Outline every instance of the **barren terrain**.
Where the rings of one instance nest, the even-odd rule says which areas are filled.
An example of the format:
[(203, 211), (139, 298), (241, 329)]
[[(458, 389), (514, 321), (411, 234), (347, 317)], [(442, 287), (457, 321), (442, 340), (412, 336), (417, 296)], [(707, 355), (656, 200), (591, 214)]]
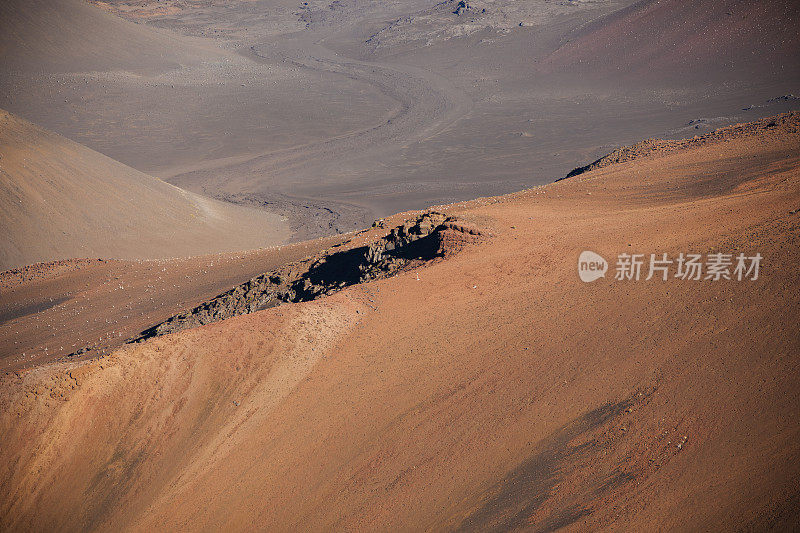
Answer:
[[(579, 164), (646, 137), (684, 137), (799, 107), (800, 85), (797, 2), (560, 1), (466, 2), (348, 0), (112, 1), (37, 0), (21, 10), (13, 0), (4, 9), (5, 40), (0, 85), (1, 107), (142, 171), (198, 193), (260, 208), (288, 217), (288, 237), (299, 240), (366, 227), (376, 217), (435, 204), (506, 193), (553, 181)], [(96, 27), (114, 28), (113, 45), (106, 46)], [(17, 34), (45, 37), (15, 41)]]
[[(466, 530), (649, 529), (654, 523), (667, 530), (792, 529), (798, 522), (798, 323), (798, 236), (800, 232), (800, 120), (792, 114), (684, 142), (645, 143), (619, 153), (572, 179), (506, 196), (437, 207), (488, 236), (446, 257), (386, 279), (357, 285), (313, 301), (285, 305), (130, 345), (96, 361), (52, 363), (2, 377), (0, 509), (3, 530), (291, 529), (462, 529)], [(618, 253), (667, 253), (673, 258), (682, 252), (762, 254), (763, 264), (758, 280), (613, 280), (613, 263)], [(612, 261), (607, 277), (587, 285), (577, 278), (577, 257), (588, 248)], [(380, 229), (354, 236), (355, 244), (377, 239)], [(417, 215), (411, 213), (385, 220), (387, 229)], [(168, 270), (189, 272), (193, 264), (171, 262)]]
[[(800, 5), (790, 0), (518, 0), (7, 0), (0, 3), (0, 531), (393, 531), (798, 530), (800, 522), (800, 81)], [(702, 275), (686, 274), (691, 254), (700, 254)], [(620, 268), (638, 257), (641, 273)]]
[(125, 166), (100, 154), (0, 110), (0, 234), (4, 235), (0, 254), (0, 269), (17, 268), (33, 263), (79, 257), (96, 257), (125, 259), (181, 257), (206, 253), (257, 248), (278, 244), (286, 240), (287, 224), (279, 215), (215, 200), (186, 191)]

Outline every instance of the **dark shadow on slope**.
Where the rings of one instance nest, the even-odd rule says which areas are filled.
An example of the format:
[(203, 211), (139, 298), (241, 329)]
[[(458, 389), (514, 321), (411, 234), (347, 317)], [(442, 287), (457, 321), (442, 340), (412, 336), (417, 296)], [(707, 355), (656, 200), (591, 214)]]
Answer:
[[(600, 428), (618, 416), (636, 402), (631, 398), (620, 402), (606, 404), (585, 414), (558, 430), (542, 442), (535, 453), (512, 471), (490, 491), (490, 495), (485, 503), (462, 522), (457, 529), (461, 531), (506, 531), (523, 528), (527, 530), (540, 532), (555, 531), (576, 522), (593, 511), (588, 505), (589, 501), (632, 480), (633, 475), (623, 472), (615, 472), (584, 487), (575, 487), (576, 493), (565, 500), (551, 501), (558, 485), (564, 477), (576, 468), (576, 463), (589, 457), (601, 449), (600, 445), (594, 440), (578, 444), (573, 442)], [(535, 514), (547, 502), (554, 510), (536, 521)]]
[(368, 245), (331, 253), (265, 273), (189, 310), (177, 315), (144, 331), (128, 342), (138, 342), (153, 337), (261, 310), (282, 304), (310, 301), (359, 283), (389, 277), (401, 271), (456, 251), (465, 243), (475, 239), (480, 235), (480, 231), (455, 222), (454, 218), (435, 212), (429, 212), (390, 231), (387, 235)]

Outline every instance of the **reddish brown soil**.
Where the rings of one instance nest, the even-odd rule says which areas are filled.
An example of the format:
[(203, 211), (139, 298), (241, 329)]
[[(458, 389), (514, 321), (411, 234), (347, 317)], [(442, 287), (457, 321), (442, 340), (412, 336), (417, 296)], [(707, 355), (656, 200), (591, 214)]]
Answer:
[(78, 359), (97, 357), (120, 345), (146, 328), (268, 270), (306, 257), (349, 238), (340, 236), (275, 248), (230, 254), (220, 254), (183, 259), (153, 261), (75, 260), (33, 265), (0, 273), (0, 371), (19, 370), (60, 359), (83, 348), (92, 348)]
[(683, 2), (679, 0), (643, 0), (595, 21), (578, 30), (545, 60), (546, 69), (615, 74), (640, 81), (673, 75), (675, 83), (691, 82), (702, 84), (732, 77), (792, 77), (799, 67), (797, 54), (792, 52), (800, 47), (796, 23), (800, 10), (798, 3), (790, 0), (779, 0), (768, 2), (725, 0), (713, 2)]
[[(493, 236), (448, 258), (394, 278), (356, 286), (317, 301), (287, 305), (126, 347), (96, 362), (51, 364), (4, 376), (0, 389), (0, 527), (4, 530), (274, 530), (567, 529), (664, 530), (793, 529), (800, 513), (800, 390), (798, 320), (800, 305), (800, 149), (796, 115), (784, 125), (698, 145), (685, 145), (598, 169), (559, 183), (500, 198), (477, 200), (443, 208)], [(614, 259), (618, 253), (713, 252), (761, 254), (764, 258), (758, 281), (612, 281)], [(577, 255), (588, 248), (613, 261), (608, 278), (584, 285), (577, 277)], [(91, 265), (67, 275), (118, 268), (124, 265)]]

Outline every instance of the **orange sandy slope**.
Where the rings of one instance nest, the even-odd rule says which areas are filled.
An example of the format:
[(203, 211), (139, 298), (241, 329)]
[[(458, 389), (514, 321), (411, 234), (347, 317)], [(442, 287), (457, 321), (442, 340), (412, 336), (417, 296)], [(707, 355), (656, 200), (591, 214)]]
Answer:
[[(666, 145), (656, 152), (535, 190), (445, 207), (446, 211), (490, 232), (492, 237), (449, 258), (387, 280), (357, 286), (313, 302), (283, 306), (127, 347), (97, 362), (45, 366), (3, 378), (0, 406), (0, 526), (3, 530), (352, 529), (358, 530), (615, 528), (625, 530), (676, 529), (788, 528), (798, 523), (800, 458), (799, 289), (800, 136), (797, 115), (710, 140)], [(759, 252), (764, 258), (758, 281), (579, 281), (575, 261), (585, 248), (613, 259), (618, 253)]]
[(139, 261), (84, 259), (41, 263), (3, 272), (0, 279), (0, 371), (19, 370), (56, 361), (83, 348), (91, 348), (83, 358), (95, 357), (119, 346), (143, 330), (168, 318), (178, 312), (195, 306), (250, 278), (293, 261), (298, 261), (345, 240), (347, 236), (333, 236), (327, 238), (252, 251), (199, 256), (182, 259)]

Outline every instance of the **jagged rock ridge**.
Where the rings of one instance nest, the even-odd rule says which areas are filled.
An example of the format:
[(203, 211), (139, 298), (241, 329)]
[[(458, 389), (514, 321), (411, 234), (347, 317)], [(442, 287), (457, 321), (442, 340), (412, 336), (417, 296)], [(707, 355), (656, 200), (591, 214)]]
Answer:
[(338, 291), (350, 285), (387, 277), (430, 260), (457, 252), (464, 243), (475, 239), (482, 233), (478, 230), (460, 223), (453, 218), (437, 212), (428, 212), (411, 221), (394, 228), (384, 237), (368, 245), (327, 254), (260, 275), (192, 309), (179, 314), (144, 331), (129, 342), (137, 342), (153, 337), (269, 308), (283, 303), (309, 301)]

